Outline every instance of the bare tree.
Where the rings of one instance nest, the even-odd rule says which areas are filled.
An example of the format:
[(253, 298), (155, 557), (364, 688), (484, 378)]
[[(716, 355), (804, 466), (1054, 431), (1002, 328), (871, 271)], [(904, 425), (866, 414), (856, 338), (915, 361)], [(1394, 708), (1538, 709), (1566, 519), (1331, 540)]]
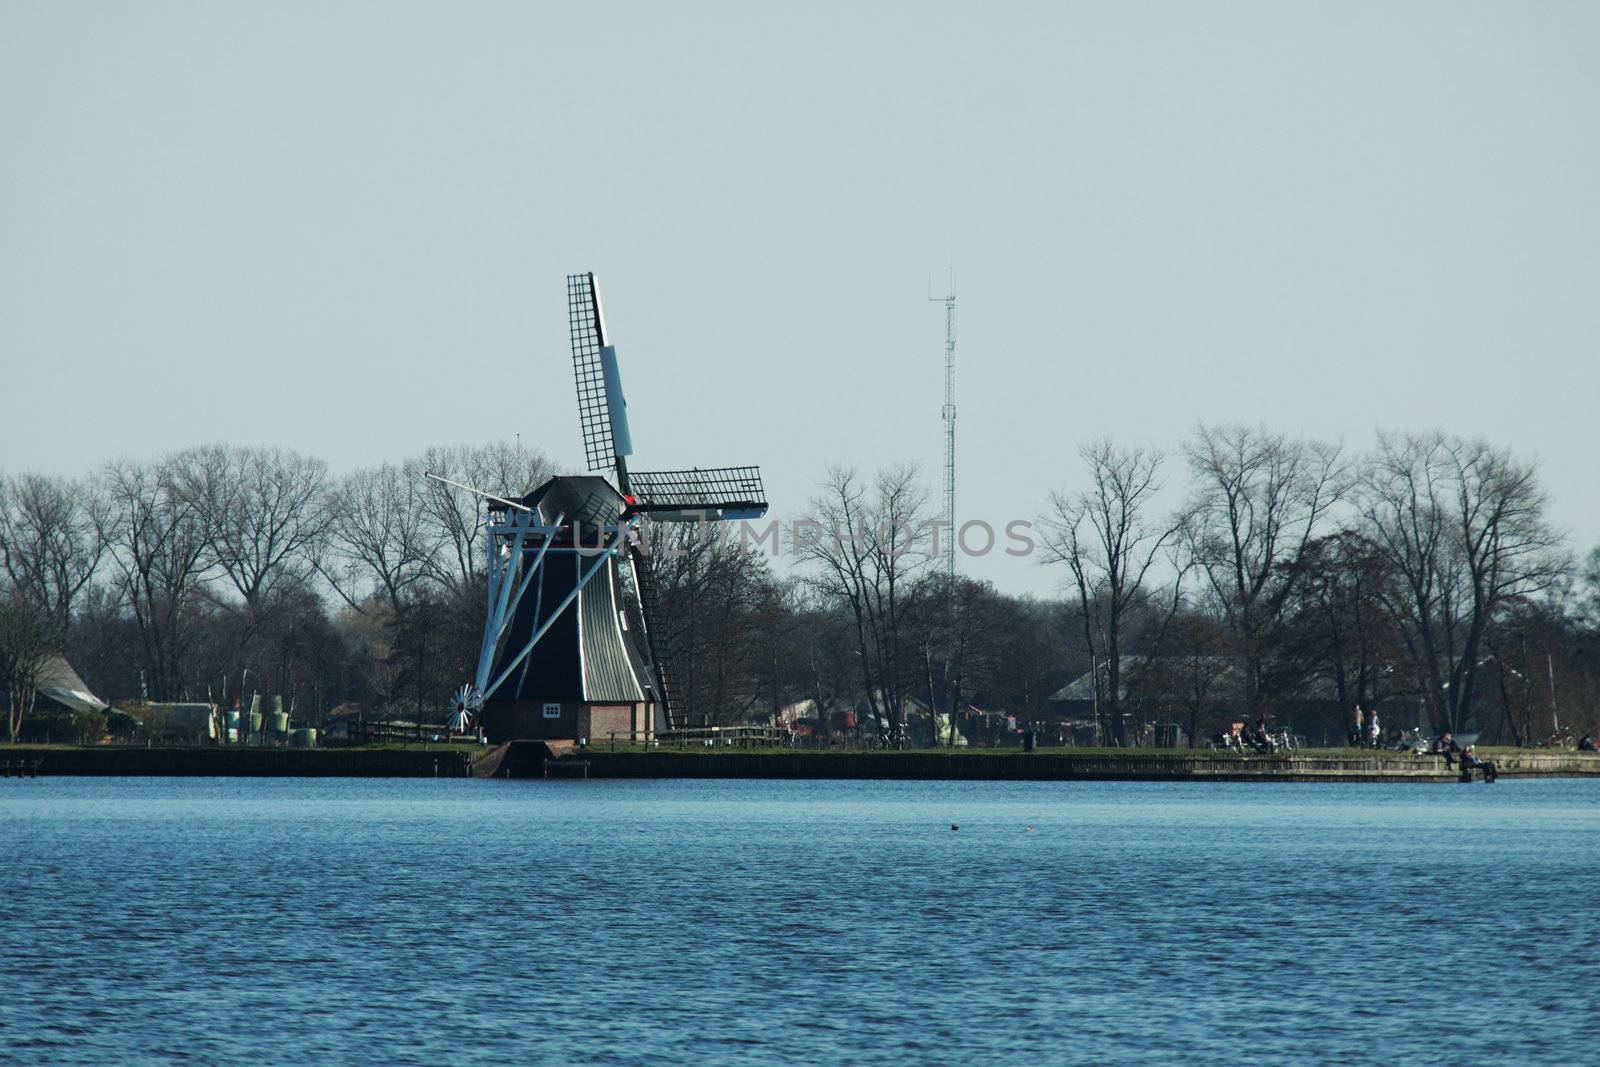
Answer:
[[(1508, 740), (1519, 747), (1560, 736), (1563, 715), (1556, 702), (1556, 661), (1565, 659), (1562, 615), (1557, 604), (1519, 596), (1505, 604), (1485, 632), (1484, 645), (1488, 654), (1479, 660), (1482, 670), (1492, 670), (1501, 713), (1497, 731), (1503, 743)], [(1491, 729), (1487, 711), (1480, 704), (1478, 718), (1483, 729)]]
[(1372, 537), (1387, 553), (1397, 576), (1387, 597), (1401, 629), (1436, 729), (1456, 731), (1467, 724), (1488, 628), (1514, 598), (1532, 596), (1550, 587), (1567, 569), (1560, 538), (1546, 518), (1546, 495), (1538, 481), (1536, 467), (1480, 440), (1465, 440), (1437, 433), (1382, 438), (1364, 486), (1364, 505)]
[(338, 594), (359, 611), (367, 595), (377, 594), (397, 613), (404, 607), (410, 593), (438, 572), (437, 557), (442, 542), (436, 525), (429, 520), (424, 504), (425, 480), (420, 469), (386, 464), (347, 475), (332, 488), (327, 505), (330, 514), (329, 555), (318, 566)]
[(1357, 529), (1346, 528), (1308, 543), (1292, 610), (1292, 649), (1285, 657), (1292, 665), (1285, 675), (1308, 678), (1317, 674), (1333, 683), (1339, 708), (1347, 710), (1356, 705), (1371, 707), (1415, 686), (1393, 619), (1384, 598), (1395, 577), (1389, 555)]
[(763, 678), (771, 673), (762, 662), (762, 638), (759, 616), (772, 579), (765, 558), (756, 547), (730, 539), (728, 523), (661, 523), (651, 526), (643, 561), (653, 578), (658, 610), (649, 635), (659, 656), (670, 667), (669, 688), (685, 722), (725, 725), (743, 720), (760, 702)]
[(853, 469), (831, 468), (822, 493), (812, 501), (813, 525), (796, 527), (796, 552), (816, 568), (811, 580), (818, 592), (849, 609), (855, 624), (855, 637), (866, 697), (875, 718), (898, 736), (904, 729), (905, 702), (912, 690), (914, 651), (906, 647), (906, 624), (928, 591), (924, 580), (934, 555), (918, 543), (929, 526), (928, 496), (914, 466), (904, 465), (882, 469), (869, 491)]
[(326, 508), (327, 468), (325, 461), (280, 449), (215, 446), (182, 453), (173, 476), (205, 524), (209, 553), (245, 602), (252, 627), (262, 624), (272, 593), (303, 585), (309, 579), (330, 521)]
[[(1002, 609), (1002, 599), (992, 583), (957, 576), (954, 590), (940, 589), (941, 597), (953, 595), (952, 610), (938, 611), (931, 602), (925, 616), (935, 625), (924, 627), (928, 636), (925, 653), (928, 662), (930, 705), (937, 709), (936, 693), (941, 687), (947, 698), (949, 715), (946, 742), (952, 748), (956, 746), (959, 725), (967, 694), (983, 688), (994, 680), (995, 666), (999, 658), (1000, 634), (1008, 619)], [(935, 649), (943, 649), (943, 687), (935, 685)]]
[[(1161, 486), (1158, 477), (1164, 457), (1158, 452), (1117, 446), (1105, 438), (1079, 450), (1089, 469), (1089, 486), (1077, 494), (1059, 490), (1051, 494), (1051, 511), (1042, 519), (1050, 561), (1067, 565), (1077, 594), (1077, 609), (1090, 657), (1098, 708), (1115, 744), (1126, 744), (1121, 704), (1123, 689), (1123, 652), (1127, 614), (1147, 593), (1147, 582), (1154, 563), (1181, 531), (1184, 519), (1156, 520), (1149, 514)], [(1106, 665), (1103, 691), (1099, 666)]]
[(74, 600), (91, 581), (104, 557), (104, 508), (101, 499), (82, 481), (31, 474), (13, 478), (0, 478), (0, 565), (22, 595), (46, 609), (60, 643), (68, 629)]
[(1273, 695), (1266, 672), (1290, 602), (1299, 581), (1308, 544), (1317, 536), (1347, 489), (1347, 476), (1340, 448), (1326, 444), (1292, 440), (1261, 428), (1240, 426), (1210, 427), (1201, 425), (1185, 449), (1195, 482), (1195, 495), (1187, 534), (1193, 557), (1221, 609), (1242, 661), (1246, 711), (1251, 718), (1265, 717)]
[(1573, 609), (1576, 619), (1590, 627), (1600, 629), (1600, 545), (1588, 551), (1577, 571), (1577, 582), (1573, 594), (1575, 598)]
[(107, 537), (117, 569), (116, 586), (125, 603), (132, 609), (140, 632), (150, 694), (157, 699), (171, 699), (181, 694), (183, 656), (190, 638), (197, 596), (213, 563), (208, 553), (208, 528), (196, 502), (179, 487), (175, 472), (192, 460), (181, 453), (154, 464), (112, 463), (104, 472), (101, 488), (111, 509)]
[(1157, 652), (1139, 669), (1141, 688), (1153, 693), (1162, 704), (1174, 706), (1184, 714), (1189, 748), (1197, 748), (1203, 721), (1230, 695), (1230, 683), (1238, 678), (1233, 659), (1229, 655), (1230, 641), (1224, 626), (1204, 612), (1189, 612), (1175, 616), (1164, 630)]
[(861, 686), (861, 675), (851, 619), (838, 604), (807, 583), (799, 583), (792, 587), (794, 617), (788, 649), (798, 692), (811, 701), (818, 716), (828, 716), (840, 703), (853, 701)]
[[(433, 560), (436, 578), (456, 588), (470, 583), (485, 571), (486, 563), (482, 556), (487, 515), (483, 500), (474, 494), (436, 480), (427, 480), (420, 488), (419, 501), (432, 535), (440, 547)], [(503, 441), (481, 446), (434, 447), (426, 450), (420, 458), (407, 464), (409, 471), (422, 470), (499, 495), (517, 499), (531, 491), (555, 472), (552, 463), (542, 453)]]
[(25, 588), (11, 583), (0, 586), (0, 677), (3, 681), (6, 701), (8, 740), (15, 745), (24, 721), (32, 714), (42, 676), (52, 656), (60, 652), (60, 637), (53, 611), (33, 598)]
[(990, 701), (1014, 712), (1029, 726), (1037, 727), (1043, 719), (1048, 696), (1062, 685), (1067, 657), (1063, 632), (1069, 624), (1067, 605), (1052, 601), (1007, 597), (996, 604), (994, 626), (988, 642), (989, 671), (984, 688)]

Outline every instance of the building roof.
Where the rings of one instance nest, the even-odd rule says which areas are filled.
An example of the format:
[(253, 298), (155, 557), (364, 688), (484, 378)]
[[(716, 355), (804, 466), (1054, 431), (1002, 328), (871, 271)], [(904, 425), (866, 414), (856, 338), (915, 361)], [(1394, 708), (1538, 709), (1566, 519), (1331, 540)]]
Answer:
[(40, 695), (48, 698), (56, 703), (75, 711), (104, 711), (110, 706), (92, 693), (87, 685), (63, 655), (56, 653), (47, 659), (41, 669), (37, 688)]
[[(1215, 672), (1215, 696), (1220, 701), (1236, 698), (1242, 690), (1243, 677), (1238, 658), (1225, 655), (1156, 657), (1130, 654), (1122, 656), (1119, 683), (1119, 701), (1128, 699), (1130, 682), (1142, 672), (1161, 666), (1169, 667), (1180, 679), (1186, 670), (1192, 671), (1201, 665)], [(1067, 703), (1091, 703), (1095, 698), (1093, 672), (1085, 672), (1049, 696), (1049, 701)], [(1318, 675), (1306, 679), (1298, 688), (1301, 698), (1314, 700), (1331, 700), (1335, 698), (1334, 687), (1326, 677)], [(1097, 666), (1102, 678), (1107, 674), (1108, 665), (1103, 662)]]
[[(1095, 698), (1094, 671), (1085, 672), (1051, 695), (1048, 700), (1060, 702), (1092, 702)], [(1120, 690), (1119, 699), (1127, 698), (1130, 673), (1147, 663), (1152, 657), (1128, 654), (1121, 657)], [(1103, 675), (1107, 672), (1107, 666), (1102, 661), (1096, 669)], [(1225, 661), (1227, 657), (1207, 657), (1205, 658)]]
[(621, 494), (603, 477), (589, 475), (553, 477), (522, 499), (522, 503), (538, 512), (540, 523), (553, 524), (559, 515), (564, 515), (567, 526), (579, 521), (587, 527), (617, 525), (626, 503)]

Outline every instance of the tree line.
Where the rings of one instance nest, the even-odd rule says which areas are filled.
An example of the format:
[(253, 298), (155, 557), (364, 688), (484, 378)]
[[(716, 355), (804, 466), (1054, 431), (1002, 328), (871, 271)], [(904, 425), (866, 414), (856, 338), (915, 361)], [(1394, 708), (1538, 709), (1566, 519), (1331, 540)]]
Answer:
[(1100, 442), (1083, 449), (1087, 484), (1054, 497), (1048, 518), (1051, 551), (1073, 577), (1073, 606), (1091, 659), (1104, 670), (1095, 694), (1114, 733), (1131, 688), (1120, 684), (1130, 611), (1143, 613), (1145, 630), (1136, 640), (1146, 658), (1130, 692), (1160, 690), (1193, 715), (1224, 675), (1237, 681), (1239, 714), (1263, 718), (1315, 687), (1337, 708), (1414, 705), (1423, 728), (1437, 732), (1476, 729), (1520, 745), (1554, 733), (1564, 698), (1567, 725), (1592, 731), (1600, 696), (1595, 613), (1600, 549), (1580, 563), (1549, 519), (1547, 497), (1534, 464), (1488, 442), (1436, 433), (1382, 435), (1366, 453), (1244, 426), (1200, 427), (1185, 443), (1177, 460), (1188, 477), (1186, 498), (1174, 512), (1157, 509), (1154, 493), (1168, 461), (1161, 453)]
[(463, 482), (522, 492), (551, 473), (551, 463), (538, 452), (500, 445), (430, 449), (400, 464), (383, 464), (335, 478), (323, 460), (282, 449), (218, 445), (182, 450), (151, 461), (117, 461), (82, 479), (23, 474), (0, 478), (0, 663), (8, 673), (13, 738), (30, 705), (25, 682), (43, 656), (63, 650), (94, 691), (107, 699), (235, 701), (249, 690), (283, 694), (309, 722), (341, 702), (427, 709), (455, 684), (477, 645), (483, 600), (483, 509), (475, 495), (421, 476), (428, 469)]
[[(1151, 723), (1194, 744), (1220, 713), (1272, 719), (1309, 704), (1408, 707), (1433, 730), (1477, 729), (1514, 744), (1539, 739), (1553, 722), (1593, 730), (1600, 707), (1600, 549), (1579, 560), (1552, 524), (1535, 465), (1498, 446), (1442, 434), (1387, 435), (1365, 453), (1246, 426), (1199, 426), (1173, 454), (1101, 440), (1083, 447), (1084, 477), (1056, 490), (1038, 516), (1037, 595), (1013, 596), (964, 576), (949, 584), (924, 533), (937, 519), (928, 485), (915, 466), (828, 470), (806, 512), (823, 537), (784, 536), (787, 568), (758, 547), (686, 525), (657, 528), (649, 557), (662, 611), (652, 633), (672, 667), (675, 698), (686, 721), (728, 724), (773, 718), (800, 704), (820, 735), (863, 726), (952, 744), (961, 735), (979, 743), (1010, 727), (1082, 713), (1104, 744), (1150, 743)], [(541, 452), (503, 444), (430, 448), (407, 460), (335, 476), (324, 461), (288, 450), (220, 445), (183, 450), (147, 462), (117, 461), (81, 479), (22, 473), (0, 477), (0, 652), (11, 737), (19, 736), (32, 704), (27, 680), (44, 656), (61, 651), (105, 699), (235, 701), (253, 691), (282, 694), (297, 720), (315, 724), (339, 704), (360, 704), (369, 715), (437, 722), (476, 658), (484, 612), (484, 507), (473, 493), (422, 477), (423, 471), (516, 497), (557, 471)], [(1086, 711), (1050, 699), (1076, 678)]]

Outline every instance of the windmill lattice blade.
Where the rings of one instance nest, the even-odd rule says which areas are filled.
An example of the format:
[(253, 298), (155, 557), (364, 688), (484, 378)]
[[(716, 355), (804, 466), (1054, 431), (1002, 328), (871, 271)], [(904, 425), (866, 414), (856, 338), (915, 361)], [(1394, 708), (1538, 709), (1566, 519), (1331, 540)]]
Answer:
[(665, 713), (667, 729), (672, 730), (675, 720), (669, 677), (669, 669), (665, 660), (663, 644), (664, 634), (656, 627), (660, 617), (659, 598), (654, 575), (647, 560), (643, 557), (637, 544), (629, 544), (627, 558), (643, 625), (644, 651), (650, 661), (650, 669), (654, 672), (657, 695)]
[(766, 511), (767, 502), (758, 466), (673, 471), (632, 472), (631, 489), (636, 501), (631, 510), (647, 513), (708, 510), (750, 512), (758, 515)]
[(608, 407), (607, 389), (601, 350), (606, 343), (598, 284), (592, 273), (568, 275), (569, 325), (581, 429), (588, 469), (592, 471), (610, 471), (615, 463), (615, 451)]

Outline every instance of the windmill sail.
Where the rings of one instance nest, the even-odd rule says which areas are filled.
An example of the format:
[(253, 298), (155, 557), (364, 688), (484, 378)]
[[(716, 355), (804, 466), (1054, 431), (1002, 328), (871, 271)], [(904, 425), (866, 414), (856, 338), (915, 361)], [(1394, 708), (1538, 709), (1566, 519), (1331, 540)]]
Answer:
[(632, 454), (631, 435), (627, 421), (626, 402), (622, 388), (615, 346), (605, 345), (600, 350), (602, 370), (606, 385), (607, 409), (615, 455), (624, 457)]
[(649, 561), (643, 557), (637, 544), (629, 544), (627, 557), (633, 589), (637, 598), (642, 628), (643, 650), (649, 661), (648, 675), (653, 675), (655, 694), (664, 712), (666, 729), (673, 729), (676, 721), (668, 669), (663, 647), (664, 635), (658, 627), (659, 615), (658, 596), (653, 572), (649, 568)]
[(619, 456), (631, 455), (632, 448), (615, 348), (610, 342), (606, 331), (598, 284), (593, 272), (568, 275), (569, 325), (581, 429), (588, 470), (612, 472)]
[(630, 477), (631, 511), (648, 514), (657, 521), (758, 518), (767, 511), (767, 501), (758, 466), (647, 472), (633, 472)]
[[(704, 521), (759, 518), (768, 506), (759, 468), (754, 466), (633, 473), (630, 478), (628, 514), (643, 514), (656, 521)], [(645, 645), (648, 650), (669, 729), (678, 721), (672, 694), (672, 671), (663, 647), (664, 634), (660, 624), (659, 596), (648, 560), (643, 558), (636, 543), (628, 551), (643, 624)]]

